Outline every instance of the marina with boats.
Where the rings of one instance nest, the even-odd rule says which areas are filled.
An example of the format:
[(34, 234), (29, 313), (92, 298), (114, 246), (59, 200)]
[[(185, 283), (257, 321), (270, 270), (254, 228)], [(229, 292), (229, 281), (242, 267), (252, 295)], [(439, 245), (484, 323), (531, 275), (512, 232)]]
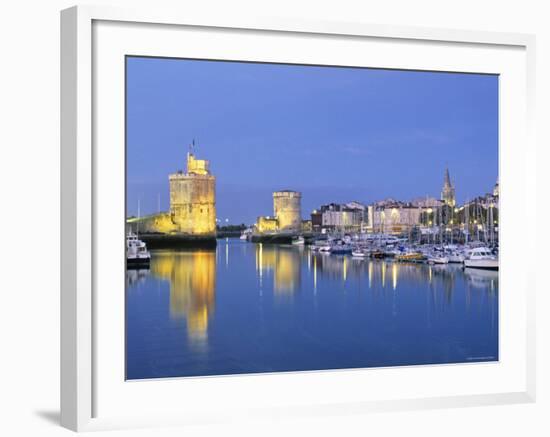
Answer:
[[(405, 238), (399, 238), (391, 235), (375, 234), (346, 234), (342, 236), (328, 234), (314, 238), (306, 239), (302, 236), (295, 237), (291, 244), (295, 246), (306, 246), (311, 251), (326, 255), (346, 255), (359, 259), (369, 258), (374, 259), (388, 259), (398, 262), (437, 264), (457, 264), (467, 268), (498, 270), (498, 244), (490, 245), (477, 241), (464, 244), (415, 244), (410, 242)], [(247, 236), (244, 232), (240, 239), (247, 240)]]

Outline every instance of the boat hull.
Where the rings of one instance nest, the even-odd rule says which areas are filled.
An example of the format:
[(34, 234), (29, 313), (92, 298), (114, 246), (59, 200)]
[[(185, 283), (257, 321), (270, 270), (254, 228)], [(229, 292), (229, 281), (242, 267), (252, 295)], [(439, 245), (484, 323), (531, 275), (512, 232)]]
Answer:
[(150, 258), (127, 258), (126, 264), (128, 269), (132, 269), (147, 268), (150, 266)]
[(329, 253), (336, 255), (342, 255), (351, 254), (352, 251), (351, 250), (343, 249), (334, 249)]
[(498, 261), (490, 260), (465, 260), (464, 263), (464, 267), (467, 268), (471, 268), (489, 270), (498, 270), (499, 266), (498, 265)]

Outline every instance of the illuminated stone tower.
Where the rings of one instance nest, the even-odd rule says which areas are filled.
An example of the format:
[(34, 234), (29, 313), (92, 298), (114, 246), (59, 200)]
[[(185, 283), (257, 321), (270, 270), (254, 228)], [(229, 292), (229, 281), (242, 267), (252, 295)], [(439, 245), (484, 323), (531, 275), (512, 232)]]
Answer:
[(187, 156), (187, 173), (180, 172), (169, 175), (170, 191), (170, 217), (176, 232), (200, 236), (216, 235), (215, 185), (215, 177), (209, 171), (209, 161), (196, 159), (191, 146)]
[(273, 192), (274, 211), (274, 215), (278, 223), (278, 231), (293, 231), (300, 230), (301, 226), (301, 193), (299, 192), (284, 190), (284, 191)]
[(455, 191), (454, 187), (451, 182), (448, 168), (446, 168), (443, 188), (441, 194), (441, 198), (444, 203), (452, 207), (456, 205), (455, 195)]

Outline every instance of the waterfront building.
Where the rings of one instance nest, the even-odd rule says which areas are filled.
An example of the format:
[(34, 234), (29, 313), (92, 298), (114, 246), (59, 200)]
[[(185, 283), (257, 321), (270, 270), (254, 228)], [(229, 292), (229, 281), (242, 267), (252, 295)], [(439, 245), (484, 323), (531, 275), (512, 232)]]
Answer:
[(311, 216), (312, 230), (315, 232), (321, 232), (322, 228), (322, 212), (319, 210), (313, 210), (310, 216)]
[(359, 202), (352, 202), (345, 204), (339, 204), (333, 203), (321, 206), (318, 210), (314, 210), (311, 215), (312, 229), (317, 232), (324, 230), (333, 231), (360, 232), (366, 221), (366, 215), (367, 207)]
[(267, 216), (260, 216), (257, 220), (256, 227), (258, 232), (263, 233), (275, 233), (278, 229), (278, 222), (276, 218)]
[(444, 183), (441, 194), (441, 198), (444, 203), (449, 206), (454, 208), (456, 204), (455, 189), (451, 182), (448, 168), (446, 168), (444, 179)]
[(305, 233), (310, 233), (313, 231), (312, 222), (311, 220), (302, 220), (301, 227), (302, 232)]
[(369, 215), (372, 232), (378, 233), (395, 234), (400, 234), (409, 232), (413, 227), (419, 225), (421, 221), (421, 216), (422, 212), (432, 207), (424, 206), (410, 202), (404, 202), (391, 199), (387, 199), (369, 206)]
[(215, 237), (216, 231), (216, 211), (215, 176), (211, 174), (209, 161), (196, 158), (191, 147), (187, 155), (187, 172), (180, 171), (169, 175), (170, 208), (168, 212), (161, 212), (148, 216), (128, 219), (127, 223), (134, 232), (161, 234), (181, 234), (193, 237)]
[(426, 197), (421, 197), (413, 199), (410, 203), (416, 206), (421, 207), (426, 209), (428, 208), (432, 208), (432, 209), (441, 207), (444, 203), (442, 200), (437, 199), (433, 197), (425, 196)]

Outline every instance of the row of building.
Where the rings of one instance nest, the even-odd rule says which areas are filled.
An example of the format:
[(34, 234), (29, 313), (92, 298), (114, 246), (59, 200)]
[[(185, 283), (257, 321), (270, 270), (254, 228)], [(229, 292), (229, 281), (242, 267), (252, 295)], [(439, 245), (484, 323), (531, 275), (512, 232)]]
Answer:
[(456, 204), (455, 188), (451, 181), (448, 169), (446, 169), (440, 200), (432, 197), (419, 198), (405, 202), (390, 198), (367, 205), (356, 202), (352, 202), (344, 204), (327, 204), (312, 212), (311, 217), (312, 228), (314, 232), (338, 231), (357, 232), (368, 232), (394, 234), (401, 234), (409, 232), (414, 228), (431, 228), (435, 227), (460, 228), (471, 231), (475, 228), (480, 228), (494, 230), (498, 228), (499, 185), (498, 180), (491, 192), (466, 202), (460, 206)]
[(499, 186), (497, 182), (491, 192), (471, 200), (460, 206), (456, 204), (455, 188), (451, 181), (448, 169), (446, 169), (440, 200), (432, 197), (419, 198), (405, 202), (390, 198), (368, 205), (355, 201), (342, 204), (333, 203), (322, 205), (311, 213), (311, 220), (302, 220), (301, 211), (301, 193), (287, 190), (273, 193), (274, 216), (259, 216), (255, 226), (256, 233), (299, 232), (368, 232), (392, 234), (405, 234), (415, 228), (430, 229), (443, 227), (450, 228), (461, 228), (472, 232), (477, 229), (494, 230), (498, 229), (498, 212)]

